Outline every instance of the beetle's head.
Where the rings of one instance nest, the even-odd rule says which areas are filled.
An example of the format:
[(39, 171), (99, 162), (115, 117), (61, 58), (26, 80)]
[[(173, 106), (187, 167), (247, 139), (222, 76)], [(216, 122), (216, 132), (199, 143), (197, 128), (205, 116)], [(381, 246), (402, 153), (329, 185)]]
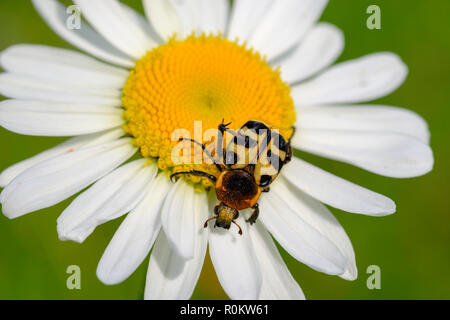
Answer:
[(228, 206), (222, 202), (214, 208), (215, 217), (212, 218), (207, 220), (205, 224), (205, 227), (207, 227), (209, 221), (214, 220), (215, 220), (215, 224), (214, 227), (218, 227), (226, 229), (230, 229), (232, 223), (236, 224), (236, 225), (239, 229), (239, 234), (243, 235), (242, 234), (242, 231), (240, 227), (234, 220), (238, 218), (239, 216), (239, 211), (235, 209)]

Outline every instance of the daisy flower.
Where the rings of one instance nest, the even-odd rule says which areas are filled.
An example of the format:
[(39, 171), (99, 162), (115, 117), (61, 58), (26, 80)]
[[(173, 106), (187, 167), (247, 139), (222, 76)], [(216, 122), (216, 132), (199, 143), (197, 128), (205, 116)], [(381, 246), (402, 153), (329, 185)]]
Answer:
[[(294, 157), (259, 201), (261, 212), (258, 222), (251, 227), (242, 216), (237, 220), (244, 233), (203, 227), (205, 220), (212, 216), (212, 205), (216, 200), (205, 179), (187, 177), (172, 184), (169, 178), (171, 173), (193, 168), (193, 165), (176, 166), (170, 157), (173, 146), (171, 136), (175, 129), (185, 128), (193, 135), (194, 121), (202, 121), (203, 130), (215, 128), (224, 118), (238, 127), (250, 120), (264, 121), (290, 139), (294, 148), (350, 164), (383, 176), (398, 178), (416, 177), (428, 173), (434, 166), (427, 125), (421, 117), (407, 110), (390, 106), (361, 104), (390, 94), (404, 82), (409, 69), (396, 54), (384, 52), (333, 65), (345, 46), (342, 32), (333, 25), (318, 22), (327, 0), (258, 0), (235, 0), (232, 7), (228, 0), (143, 0), (146, 18), (117, 0), (75, 0), (84, 18), (80, 30), (70, 30), (66, 24), (66, 7), (54, 0), (31, 0), (39, 13), (58, 35), (85, 53), (39, 45), (15, 45), (1, 53), (0, 93), (10, 99), (0, 103), (0, 125), (18, 134), (73, 137), (62, 144), (6, 169), (0, 176), (2, 211), (8, 218), (15, 218), (54, 205), (82, 191), (57, 220), (59, 239), (83, 242), (99, 225), (128, 213), (103, 255), (97, 269), (98, 278), (106, 284), (117, 284), (128, 278), (151, 252), (145, 291), (145, 299), (188, 299), (192, 295), (208, 249), (220, 283), (231, 299), (304, 299), (304, 294), (278, 253), (272, 237), (294, 258), (318, 271), (352, 280), (357, 277), (354, 249), (343, 228), (325, 205), (356, 214), (383, 216), (396, 212), (395, 204), (389, 198), (347, 181)], [(207, 170), (214, 170), (211, 166), (200, 164)]]

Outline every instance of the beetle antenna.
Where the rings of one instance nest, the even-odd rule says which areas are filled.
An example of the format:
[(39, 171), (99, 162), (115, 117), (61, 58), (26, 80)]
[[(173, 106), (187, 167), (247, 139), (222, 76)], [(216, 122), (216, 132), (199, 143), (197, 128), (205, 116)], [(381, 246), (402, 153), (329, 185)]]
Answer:
[(225, 124), (225, 119), (222, 119), (222, 121), (221, 125), (226, 128), (232, 124), (232, 122)]
[(238, 224), (234, 221), (231, 222), (236, 225), (239, 229), (239, 235), (243, 236), (242, 235), (243, 233), (241, 227), (238, 225), (240, 224)]
[(217, 219), (217, 217), (214, 217), (209, 219), (205, 222), (204, 227), (205, 228), (209, 227), (208, 226), (208, 223), (213, 220)]

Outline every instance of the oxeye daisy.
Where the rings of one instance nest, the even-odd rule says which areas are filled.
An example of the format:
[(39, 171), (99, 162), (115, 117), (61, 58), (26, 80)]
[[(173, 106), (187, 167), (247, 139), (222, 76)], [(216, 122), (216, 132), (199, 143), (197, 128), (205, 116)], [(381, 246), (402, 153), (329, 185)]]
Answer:
[[(0, 176), (2, 212), (11, 219), (52, 206), (81, 192), (57, 219), (59, 239), (83, 242), (99, 225), (127, 214), (101, 258), (97, 271), (98, 278), (106, 284), (117, 284), (127, 279), (150, 254), (145, 293), (145, 299), (190, 299), (208, 251), (222, 287), (231, 299), (305, 299), (304, 294), (278, 253), (273, 238), (294, 258), (318, 271), (352, 280), (358, 278), (354, 250), (344, 229), (325, 205), (352, 213), (379, 216), (393, 214), (396, 209), (393, 200), (336, 176), (293, 156), (258, 200), (260, 215), (254, 224), (246, 221), (250, 213), (245, 211), (234, 220), (243, 233), (204, 225), (214, 214), (217, 197), (211, 181), (218, 175), (218, 168), (210, 163), (178, 164), (173, 161), (174, 131), (182, 129), (195, 139), (195, 122), (201, 122), (200, 140), (208, 129), (217, 128), (224, 120), (231, 123), (230, 129), (237, 130), (250, 121), (258, 121), (278, 130), (293, 148), (350, 164), (383, 176), (398, 178), (416, 177), (428, 173), (433, 168), (433, 156), (429, 145), (430, 135), (426, 122), (413, 112), (398, 107), (362, 104), (393, 93), (404, 81), (409, 69), (396, 54), (384, 52), (333, 65), (343, 50), (345, 40), (340, 30), (331, 24), (317, 22), (327, 4), (325, 0), (235, 0), (231, 6), (229, 0), (143, 0), (146, 18), (117, 0), (75, 0), (84, 19), (79, 30), (67, 28), (66, 8), (56, 0), (31, 0), (38, 12), (58, 35), (85, 53), (39, 45), (16, 45), (5, 50), (0, 57), (4, 73), (0, 75), (0, 93), (10, 99), (0, 102), (0, 125), (14, 132), (27, 135), (72, 137), (64, 143), (4, 170)], [(176, 173), (196, 171), (207, 173), (210, 178), (187, 174), (173, 183), (170, 178)]]

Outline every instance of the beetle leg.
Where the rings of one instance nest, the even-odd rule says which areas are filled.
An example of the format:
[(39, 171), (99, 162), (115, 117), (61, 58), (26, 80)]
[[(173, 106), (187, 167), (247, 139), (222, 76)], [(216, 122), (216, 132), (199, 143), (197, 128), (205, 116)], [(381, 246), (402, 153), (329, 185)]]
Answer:
[(204, 177), (208, 178), (214, 185), (216, 183), (217, 179), (216, 177), (207, 173), (200, 171), (191, 171), (187, 172), (179, 172), (175, 173), (170, 176), (171, 181), (174, 182), (174, 180), (173, 179), (179, 175), (182, 175), (187, 174), (199, 177)]
[(259, 214), (260, 210), (259, 212), (259, 205), (257, 204), (251, 209), (254, 209), (253, 213), (250, 217), (246, 222), (250, 223), (252, 225), (257, 221)]
[(263, 188), (262, 192), (266, 193), (270, 192), (270, 187), (268, 187), (264, 189)]
[(296, 128), (294, 126), (293, 128), (293, 133), (287, 144), (287, 152), (286, 157), (283, 163), (283, 165), (284, 165), (290, 162), (292, 158), (293, 154), (292, 146), (291, 143), (292, 139), (294, 136), (296, 132)]
[(207, 147), (203, 144), (192, 139), (184, 138), (180, 138), (179, 141), (187, 141), (195, 144), (201, 147), (203, 152), (204, 152), (213, 163), (220, 172), (224, 171), (223, 170), (223, 169), (220, 165), (207, 149)]

